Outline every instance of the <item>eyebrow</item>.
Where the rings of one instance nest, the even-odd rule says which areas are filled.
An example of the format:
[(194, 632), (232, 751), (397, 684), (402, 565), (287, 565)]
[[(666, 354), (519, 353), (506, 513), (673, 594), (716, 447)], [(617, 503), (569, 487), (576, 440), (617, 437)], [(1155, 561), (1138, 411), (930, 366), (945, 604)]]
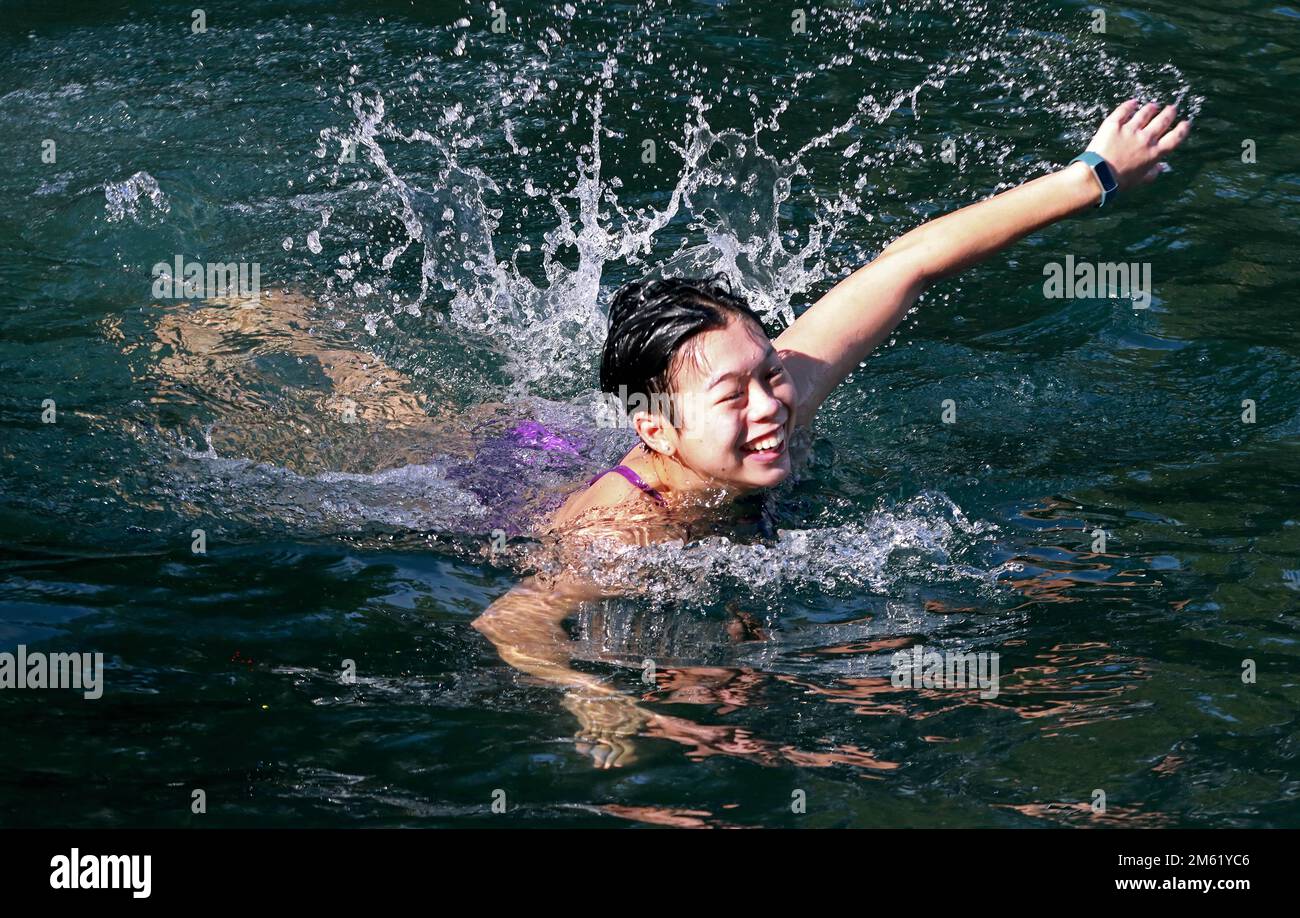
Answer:
[[(719, 374), (709, 380), (705, 386), (705, 391), (710, 390), (720, 383), (728, 379), (746, 375), (751, 371), (735, 370)], [(762, 359), (760, 365), (769, 361), (776, 353), (775, 349), (768, 345)]]

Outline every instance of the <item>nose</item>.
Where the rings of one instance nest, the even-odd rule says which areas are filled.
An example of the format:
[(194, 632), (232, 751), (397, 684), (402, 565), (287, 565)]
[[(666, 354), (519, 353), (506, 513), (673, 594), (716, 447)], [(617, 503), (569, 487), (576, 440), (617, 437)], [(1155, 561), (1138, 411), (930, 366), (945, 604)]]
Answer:
[(785, 421), (781, 416), (785, 408), (784, 403), (777, 398), (764, 380), (754, 380), (749, 398), (750, 420), (754, 422), (772, 422), (778, 419)]

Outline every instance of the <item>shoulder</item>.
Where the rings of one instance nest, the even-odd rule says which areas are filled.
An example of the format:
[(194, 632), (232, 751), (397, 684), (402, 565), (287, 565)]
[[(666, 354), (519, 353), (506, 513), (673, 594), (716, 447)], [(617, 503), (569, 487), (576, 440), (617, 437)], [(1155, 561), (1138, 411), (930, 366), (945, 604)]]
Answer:
[(552, 526), (562, 526), (595, 510), (618, 505), (634, 495), (639, 496), (636, 488), (621, 475), (606, 471), (589, 486), (572, 494), (556, 512), (552, 518)]

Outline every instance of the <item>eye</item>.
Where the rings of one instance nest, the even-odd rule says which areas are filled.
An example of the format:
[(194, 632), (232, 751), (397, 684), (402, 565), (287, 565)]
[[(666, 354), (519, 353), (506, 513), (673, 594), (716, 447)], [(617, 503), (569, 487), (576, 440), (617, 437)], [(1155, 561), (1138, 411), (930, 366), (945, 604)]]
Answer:
[(784, 371), (783, 367), (777, 366), (772, 368), (769, 374), (769, 379), (776, 379), (784, 375)]

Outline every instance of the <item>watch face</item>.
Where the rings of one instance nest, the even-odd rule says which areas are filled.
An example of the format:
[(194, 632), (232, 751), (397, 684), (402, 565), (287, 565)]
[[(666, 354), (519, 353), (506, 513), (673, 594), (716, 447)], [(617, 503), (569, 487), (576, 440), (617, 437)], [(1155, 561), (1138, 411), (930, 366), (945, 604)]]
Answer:
[(1107, 194), (1114, 192), (1117, 188), (1117, 182), (1107, 163), (1101, 160), (1094, 167), (1094, 171), (1101, 183), (1102, 187)]

